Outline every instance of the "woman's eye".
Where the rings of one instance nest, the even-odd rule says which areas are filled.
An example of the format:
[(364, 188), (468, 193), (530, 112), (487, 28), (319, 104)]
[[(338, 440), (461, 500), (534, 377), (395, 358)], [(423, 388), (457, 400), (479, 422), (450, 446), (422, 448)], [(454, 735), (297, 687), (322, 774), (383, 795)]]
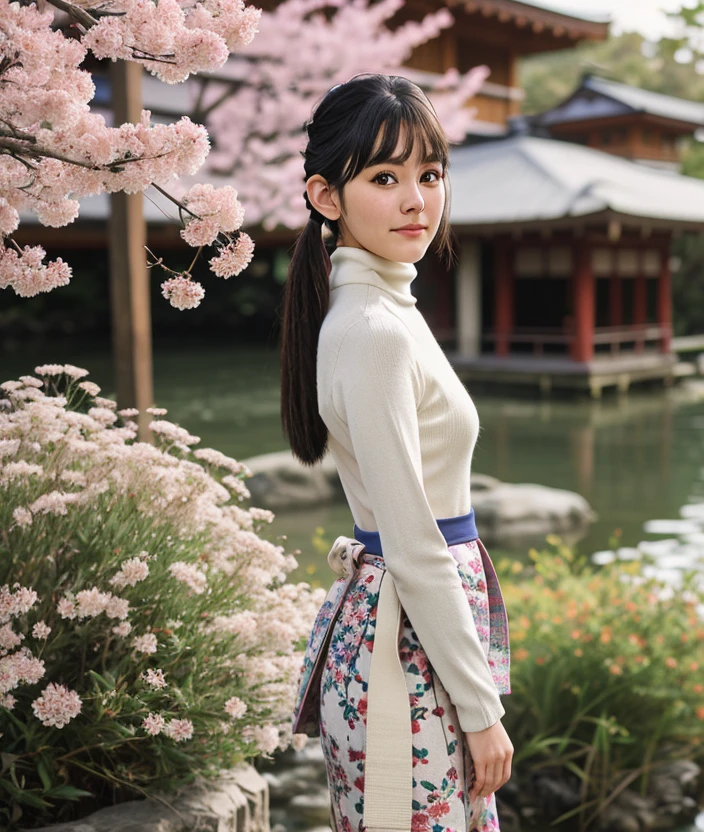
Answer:
[[(392, 174), (387, 172), (381, 172), (374, 177), (373, 181), (380, 185), (384, 185), (390, 183), (387, 181), (394, 178)], [(388, 180), (386, 181), (380, 181), (382, 180)]]
[(424, 173), (423, 176), (427, 176), (436, 177), (433, 179), (428, 180), (432, 182), (441, 180), (443, 175), (442, 172), (435, 170), (429, 170)]

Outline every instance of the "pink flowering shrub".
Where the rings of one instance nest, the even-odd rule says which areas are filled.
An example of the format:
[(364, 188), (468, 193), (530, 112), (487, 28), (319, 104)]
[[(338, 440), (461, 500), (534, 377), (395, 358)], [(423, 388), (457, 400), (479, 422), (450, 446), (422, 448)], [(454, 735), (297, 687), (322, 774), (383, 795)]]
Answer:
[(198, 773), (206, 776), (259, 755), (302, 745), (306, 737), (291, 734), (291, 717), (305, 639), (326, 590), (285, 582), (297, 559), (263, 533), (274, 514), (247, 505), (246, 466), (210, 448), (196, 449), (199, 438), (163, 418), (164, 409), (150, 408), (155, 445), (136, 441), (136, 409), (118, 411), (82, 369), (69, 364), (36, 367), (36, 374), (0, 384), (0, 746), (3, 752), (0, 776), (0, 828), (17, 821), (25, 828), (81, 816), (101, 805), (182, 784)]

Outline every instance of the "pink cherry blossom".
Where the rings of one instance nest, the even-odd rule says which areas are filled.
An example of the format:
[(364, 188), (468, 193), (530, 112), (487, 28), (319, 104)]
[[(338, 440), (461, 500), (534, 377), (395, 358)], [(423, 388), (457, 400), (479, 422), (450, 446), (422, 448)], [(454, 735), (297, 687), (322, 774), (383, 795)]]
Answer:
[(252, 240), (246, 233), (242, 232), (234, 243), (229, 244), (221, 250), (220, 254), (209, 261), (210, 268), (217, 276), (227, 278), (238, 275), (250, 262), (253, 256), (254, 244)]
[(171, 305), (180, 310), (195, 308), (199, 305), (206, 292), (198, 282), (182, 276), (176, 276), (165, 281), (161, 284), (162, 294), (169, 301)]

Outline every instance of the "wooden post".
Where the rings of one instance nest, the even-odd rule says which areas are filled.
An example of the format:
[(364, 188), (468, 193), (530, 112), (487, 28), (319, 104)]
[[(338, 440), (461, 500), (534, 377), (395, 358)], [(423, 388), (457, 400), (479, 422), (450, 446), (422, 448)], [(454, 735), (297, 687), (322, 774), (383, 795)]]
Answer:
[(575, 328), (575, 336), (572, 347), (572, 356), (575, 361), (584, 362), (590, 361), (594, 354), (595, 294), (595, 283), (592, 262), (592, 253), (587, 243), (580, 240), (575, 247), (575, 267), (573, 287)]
[[(138, 437), (140, 441), (152, 441), (148, 425), (152, 418), (144, 409), (154, 405), (149, 281), (146, 263), (146, 228), (143, 213), (143, 193), (129, 194), (118, 192), (110, 195), (110, 216), (108, 221), (113, 359), (115, 371), (117, 403), (119, 408), (139, 408)], [(142, 108), (141, 91), (142, 66), (138, 63), (119, 60), (109, 66), (115, 127), (126, 122), (139, 123)]]
[(510, 352), (510, 338), (513, 327), (513, 309), (514, 305), (513, 292), (513, 249), (506, 240), (497, 244), (494, 249), (495, 317), (496, 347), (496, 355), (507, 356)]
[(456, 306), (457, 348), (462, 357), (477, 357), (481, 352), (481, 331), (482, 327), (481, 314), (481, 245), (479, 240), (461, 240), (456, 282)]
[(659, 351), (668, 355), (671, 351), (672, 317), (671, 288), (671, 277), (669, 263), (669, 247), (661, 249), (661, 265), (658, 280), (657, 311), (657, 324), (662, 327), (667, 327), (667, 333), (660, 339), (659, 346)]

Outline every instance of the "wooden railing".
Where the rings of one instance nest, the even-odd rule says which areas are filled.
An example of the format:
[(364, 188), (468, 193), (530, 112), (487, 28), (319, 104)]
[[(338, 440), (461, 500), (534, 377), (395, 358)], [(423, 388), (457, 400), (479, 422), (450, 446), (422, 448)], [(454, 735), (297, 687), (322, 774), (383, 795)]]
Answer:
[[(612, 357), (621, 354), (624, 346), (632, 345), (635, 352), (643, 351), (646, 345), (653, 343), (659, 344), (665, 338), (671, 336), (671, 327), (666, 325), (647, 324), (616, 327), (597, 327), (594, 331), (593, 342), (596, 352), (600, 346), (607, 345)], [(510, 349), (511, 345), (527, 344), (532, 346), (532, 355), (543, 356), (547, 346), (559, 347), (552, 354), (569, 353), (575, 338), (574, 333), (558, 327), (546, 328), (516, 328), (509, 334), (498, 335), (492, 330), (482, 333), (483, 342), (494, 344), (499, 340), (507, 341)]]

